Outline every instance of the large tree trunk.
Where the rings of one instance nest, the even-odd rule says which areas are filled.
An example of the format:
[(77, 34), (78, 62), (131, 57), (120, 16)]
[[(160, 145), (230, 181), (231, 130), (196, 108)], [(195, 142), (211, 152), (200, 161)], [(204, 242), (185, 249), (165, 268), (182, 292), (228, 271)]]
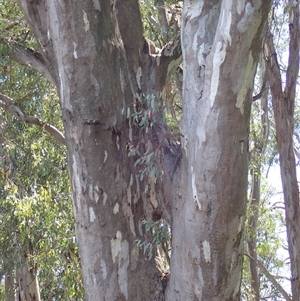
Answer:
[[(182, 126), (183, 140), (183, 158), (181, 168), (177, 168), (180, 162), (177, 149), (167, 131), (158, 101), (171, 63), (173, 68), (181, 59), (175, 52), (176, 40), (170, 43), (158, 54), (152, 54), (148, 43), (143, 37), (137, 0), (111, 2), (107, 0), (79, 1), (34, 1), (18, 0), (42, 48), (43, 61), (59, 92), (63, 118), (77, 234), (87, 300), (217, 300), (238, 300), (240, 292), (243, 229), (247, 184), (247, 152), (250, 106), (254, 74), (259, 56), (270, 1), (248, 3), (237, 1), (186, 1), (183, 17), (182, 44), (184, 56), (183, 116)], [(134, 240), (145, 237), (139, 223), (140, 217), (152, 215), (156, 218), (165, 215), (172, 224), (172, 243), (171, 276), (166, 295), (153, 259), (146, 262), (136, 249)], [(156, 169), (163, 170), (163, 191), (160, 180), (154, 181), (152, 170), (142, 179), (140, 167), (134, 169), (134, 159), (137, 166), (139, 157), (128, 157), (128, 151), (143, 151), (149, 154), (153, 147), (157, 156)], [(141, 168), (149, 168), (153, 162), (148, 161)], [(134, 123), (132, 116), (139, 120)], [(138, 126), (146, 124), (146, 129)], [(148, 113), (142, 116), (138, 112)]]
[[(145, 206), (141, 196), (146, 194), (133, 167), (133, 159), (128, 157), (129, 148), (136, 144), (130, 116), (135, 112), (135, 97), (129, 76), (123, 44), (119, 32), (113, 3), (106, 1), (73, 2), (69, 1), (41, 1), (34, 3), (27, 1), (20, 1), (21, 6), (42, 47), (45, 64), (56, 84), (60, 97), (68, 155), (68, 162), (76, 222), (76, 231), (79, 247), (83, 273), (84, 284), (87, 300), (161, 300), (163, 289), (154, 259), (147, 261), (136, 249), (136, 238), (144, 235), (143, 230), (140, 226), (140, 220), (151, 206), (149, 202)], [(141, 35), (133, 40), (140, 43), (139, 50), (145, 46)]]
[(300, 235), (300, 219), (299, 196), (299, 189), (297, 180), (296, 165), (293, 144), (294, 120), (294, 111), (296, 87), (299, 70), (299, 32), (300, 28), (299, 21), (299, 3), (290, 1), (290, 22), (289, 26), (290, 32), (289, 55), (288, 68), (286, 74), (286, 82), (284, 90), (279, 67), (273, 43), (273, 39), (270, 33), (267, 37), (265, 45), (265, 56), (268, 63), (268, 78), (270, 85), (275, 122), (277, 144), (278, 144), (280, 167), (285, 206), (287, 236), (291, 265), (291, 272), (292, 276), (291, 283), (293, 300), (300, 300)]
[(173, 207), (171, 272), (167, 300), (239, 300), (243, 252), (243, 226), (245, 214), (247, 193), (247, 179), (248, 139), (250, 108), (252, 97), (253, 79), (260, 53), (270, 1), (254, 1), (247, 3), (238, 1), (186, 1), (182, 18), (182, 42), (184, 69), (183, 98), (182, 140), (184, 151), (181, 176), (181, 183)]

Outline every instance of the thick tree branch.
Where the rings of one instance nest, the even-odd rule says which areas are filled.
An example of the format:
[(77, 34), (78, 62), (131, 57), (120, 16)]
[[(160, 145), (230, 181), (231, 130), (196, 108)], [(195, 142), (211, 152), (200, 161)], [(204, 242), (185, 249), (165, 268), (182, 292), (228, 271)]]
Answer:
[(20, 120), (25, 122), (29, 124), (33, 124), (38, 126), (42, 128), (49, 133), (60, 142), (64, 144), (66, 144), (64, 134), (55, 127), (47, 123), (42, 122), (41, 120), (36, 117), (32, 116), (27, 116), (23, 111), (11, 98), (0, 93), (0, 105), (4, 110), (9, 112), (15, 116)]
[(47, 68), (45, 64), (45, 62), (42, 56), (39, 52), (26, 48), (20, 45), (17, 45), (14, 49), (12, 57), (15, 61), (25, 66), (30, 67), (35, 70), (41, 74), (52, 83), (54, 84), (54, 82), (53, 78)]
[[(258, 258), (257, 260), (257, 265), (258, 267), (261, 271), (269, 280), (276, 288), (282, 295), (285, 299), (287, 301), (292, 301), (292, 300), (288, 294), (283, 288), (277, 281), (273, 275), (266, 269), (262, 262)], [(250, 255), (245, 252), (244, 255), (248, 257), (249, 259), (253, 259)]]
[(292, 301), (292, 300), (288, 294), (283, 288), (276, 280), (274, 276), (264, 267), (263, 263), (259, 260), (257, 260), (257, 264), (260, 270), (269, 280), (276, 288), (282, 295), (286, 300), (287, 301)]
[(264, 78), (262, 86), (260, 92), (254, 96), (253, 96), (252, 100), (255, 101), (261, 98), (263, 95), (266, 89), (266, 81), (267, 83), (266, 78), (266, 76), (264, 76)]

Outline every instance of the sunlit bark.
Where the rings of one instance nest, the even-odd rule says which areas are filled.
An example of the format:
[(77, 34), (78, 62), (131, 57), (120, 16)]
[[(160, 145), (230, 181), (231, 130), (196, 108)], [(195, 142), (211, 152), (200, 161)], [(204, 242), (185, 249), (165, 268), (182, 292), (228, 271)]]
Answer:
[(182, 25), (183, 73), (183, 118), (181, 126), (183, 136), (182, 141), (184, 152), (180, 186), (173, 207), (173, 219), (171, 271), (167, 300), (185, 300), (188, 295), (190, 300), (239, 300), (243, 250), (243, 229), (247, 197), (248, 143), (249, 121), (253, 87), (253, 78), (259, 58), (270, 1), (254, 1), (245, 3), (240, 1), (187, 1), (183, 10)]

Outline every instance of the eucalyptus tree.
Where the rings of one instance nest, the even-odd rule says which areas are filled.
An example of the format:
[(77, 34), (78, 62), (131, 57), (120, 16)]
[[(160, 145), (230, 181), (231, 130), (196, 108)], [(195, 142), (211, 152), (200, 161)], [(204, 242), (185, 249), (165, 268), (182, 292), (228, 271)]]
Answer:
[(299, 3), (296, 1), (287, 1), (285, 6), (288, 13), (289, 30), (288, 31), (289, 40), (288, 45), (288, 62), (285, 74), (285, 80), (282, 79), (283, 75), (278, 62), (276, 49), (275, 49), (272, 35), (270, 31), (266, 37), (265, 48), (265, 55), (267, 63), (268, 79), (272, 96), (276, 133), (276, 137), (279, 153), (279, 158), (285, 207), (288, 247), (291, 264), (291, 281), (292, 295), (295, 300), (300, 299), (300, 259), (298, 255), (300, 248), (300, 241), (299, 234), (300, 230), (299, 199), (299, 188), (297, 178), (295, 153), (294, 152), (294, 118), (297, 81), (299, 74), (299, 34), (300, 24)]
[[(58, 129), (51, 126), (41, 120), (54, 123), (61, 129), (60, 110), (55, 91), (51, 84), (30, 68), (22, 66), (12, 60), (11, 54), (19, 52), (25, 45), (32, 47), (37, 45), (28, 28), (16, 1), (6, 2), (1, 1), (0, 24), (1, 28), (0, 67), (0, 91), (5, 100), (0, 102), (0, 243), (1, 260), (0, 265), (1, 283), (6, 288), (0, 291), (0, 299), (8, 301), (18, 298), (25, 300), (48, 300), (52, 298), (59, 300), (65, 300), (70, 297), (79, 300), (83, 299), (78, 253), (75, 238), (72, 208), (69, 192), (65, 154), (65, 146), (61, 144), (42, 131), (42, 127), (52, 133), (61, 133)], [(2, 113), (6, 111), (15, 112), (16, 109), (20, 113), (15, 116)], [(33, 123), (40, 127), (32, 127), (24, 122)], [(14, 97), (14, 103), (10, 100)]]
[[(87, 300), (239, 300), (243, 251), (243, 233), (247, 195), (248, 135), (254, 76), (262, 47), (271, 0), (261, 1), (185, 1), (182, 13), (181, 40), (176, 34), (158, 50), (144, 37), (138, 0), (119, 1), (95, 0), (89, 1), (34, 1), (18, 0), (26, 19), (39, 44), (36, 49), (17, 48), (14, 59), (39, 71), (56, 86), (60, 101), (65, 138), (56, 131), (52, 132), (67, 145), (68, 166), (75, 216), (75, 223)], [(136, 240), (147, 236), (139, 220), (150, 216), (154, 221), (164, 217), (172, 227), (170, 274), (162, 277), (156, 267), (154, 259), (148, 261), (137, 251)], [(177, 143), (167, 126), (162, 109), (161, 94), (166, 82), (182, 61), (183, 62), (181, 144)], [(33, 121), (21, 112), (13, 99), (1, 94), (2, 105), (24, 121)]]

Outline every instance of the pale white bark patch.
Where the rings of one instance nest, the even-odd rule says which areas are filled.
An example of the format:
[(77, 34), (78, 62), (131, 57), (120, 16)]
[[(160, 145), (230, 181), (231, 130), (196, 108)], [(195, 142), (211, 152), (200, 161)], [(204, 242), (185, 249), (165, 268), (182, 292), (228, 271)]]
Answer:
[(249, 28), (249, 25), (251, 21), (252, 23), (254, 19), (253, 16), (255, 12), (255, 9), (250, 2), (248, 2), (245, 7), (245, 12), (243, 16), (240, 21), (239, 21), (237, 25), (237, 29), (242, 33), (246, 32)]
[[(219, 25), (219, 29), (227, 47), (227, 44), (231, 45), (232, 39), (230, 33), (230, 29), (232, 21), (232, 14), (231, 10), (224, 10), (226, 9), (222, 10), (221, 21)], [(229, 4), (229, 0), (226, 4), (227, 4), (230, 6), (233, 4)], [(225, 49), (227, 48), (225, 47), (224, 47)]]
[[(129, 141), (131, 141), (132, 143), (133, 139), (133, 134), (131, 120), (133, 118), (129, 118), (131, 117), (130, 112), (130, 107), (128, 107), (127, 110), (127, 117), (129, 120), (129, 131), (128, 129)], [(136, 93), (136, 96), (138, 96), (138, 93)]]
[(128, 300), (128, 287), (127, 285), (128, 281), (128, 277), (127, 273), (129, 262), (129, 244), (125, 239), (122, 244), (121, 255), (119, 259), (118, 270), (118, 276), (119, 274), (118, 280), (119, 286), (121, 291), (125, 297), (126, 300)]
[(136, 77), (137, 84), (139, 88), (140, 90), (141, 88), (141, 82), (142, 72), (142, 68), (140, 66), (137, 68)]
[(133, 235), (136, 236), (135, 228), (133, 216), (132, 212), (131, 210), (131, 215), (129, 221), (130, 229)]
[(190, 24), (191, 19), (199, 17), (201, 15), (204, 3), (204, 1), (202, 0), (200, 0), (196, 1), (187, 1), (188, 3), (183, 7), (188, 9), (188, 13), (186, 15), (186, 19), (189, 20)]
[(250, 51), (247, 64), (246, 71), (243, 78), (242, 79), (238, 79), (239, 83), (243, 86), (237, 87), (238, 91), (237, 100), (235, 106), (240, 109), (242, 116), (244, 113), (244, 107), (245, 99), (248, 93), (251, 88), (253, 80), (254, 70), (255, 66), (252, 54), (252, 51)]
[(111, 245), (112, 259), (114, 263), (118, 263), (118, 282), (120, 289), (126, 300), (128, 300), (128, 287), (127, 285), (128, 281), (128, 277), (127, 273), (129, 262), (129, 243), (123, 238), (122, 233), (118, 230), (117, 230), (115, 238), (111, 240)]
[(218, 276), (219, 262), (215, 259), (213, 263), (213, 273), (212, 278), (213, 276), (214, 285), (217, 285), (218, 280)]
[(132, 194), (131, 191), (131, 187), (128, 187), (127, 190), (127, 200), (129, 206), (131, 203)]
[(245, 4), (245, 0), (241, 0), (237, 1), (237, 12), (240, 16), (244, 10)]
[[(59, 63), (58, 66), (59, 70), (60, 88), (59, 92), (60, 94), (60, 98), (62, 102), (63, 103), (65, 104), (65, 108), (71, 110), (70, 97), (70, 89), (68, 88), (69, 86), (65, 84), (67, 81), (65, 77), (66, 76), (65, 73), (64, 69), (60, 63), (63, 64), (62, 60), (60, 59), (58, 59)], [(74, 136), (76, 144), (77, 142), (78, 144), (78, 139)]]
[(131, 187), (133, 184), (133, 178), (132, 173), (131, 175), (128, 188), (127, 189), (127, 204), (121, 207), (123, 207), (124, 214), (128, 217), (129, 221), (129, 223), (130, 229), (134, 236), (136, 236), (135, 227), (133, 217), (132, 208), (131, 210), (132, 198), (132, 192)]
[(92, 184), (91, 183), (88, 187), (88, 193), (90, 200), (93, 200), (94, 198), (94, 188)]
[(83, 12), (83, 16), (84, 26), (85, 32), (88, 32), (90, 29), (90, 24), (88, 19), (87, 14), (84, 10)]
[(144, 235), (142, 225), (142, 223), (139, 223), (138, 226), (138, 231), (141, 236), (143, 236)]
[(208, 241), (204, 240), (202, 244), (203, 246), (203, 248), (204, 258), (207, 263), (210, 262), (211, 262), (211, 254), (210, 245)]
[(103, 205), (105, 205), (107, 200), (107, 195), (104, 191), (103, 193)]
[[(201, 44), (198, 51), (196, 49), (197, 55), (197, 59), (199, 66), (206, 66), (206, 61), (205, 57), (208, 55), (211, 49), (211, 45), (207, 43), (202, 43), (204, 44)], [(198, 36), (195, 36), (195, 41), (197, 37)], [(194, 49), (194, 44), (193, 47)]]
[(192, 188), (193, 198), (196, 203), (198, 206), (199, 210), (201, 210), (201, 206), (200, 202), (198, 198), (198, 194), (196, 186), (196, 179), (194, 170), (193, 166), (191, 166), (192, 182)]
[(80, 203), (81, 197), (81, 188), (79, 175), (78, 168), (76, 163), (76, 159), (74, 154), (73, 156), (73, 173), (72, 175), (73, 187), (75, 187), (76, 195), (77, 195), (76, 200), (77, 210), (80, 211), (81, 211), (81, 201)]
[(73, 49), (73, 55), (74, 59), (77, 59), (78, 58), (77, 49), (77, 45), (74, 41), (73, 44), (74, 51)]
[(158, 204), (157, 197), (155, 187), (155, 182), (153, 178), (154, 177), (149, 177), (148, 181), (148, 185), (150, 186), (149, 196), (150, 194), (150, 201), (154, 209), (155, 207), (155, 210), (158, 206)]
[(97, 284), (97, 279), (95, 274), (93, 273), (91, 276), (93, 285), (96, 286)]
[(125, 85), (126, 87), (125, 83), (125, 79), (124, 74), (122, 69), (120, 69), (120, 79), (121, 89), (124, 95), (125, 89)]
[(195, 286), (195, 294), (199, 300), (202, 300), (202, 294), (204, 285), (204, 281), (201, 267), (199, 265), (198, 270), (198, 277), (199, 281), (196, 281)]
[(121, 245), (123, 236), (122, 235), (121, 231), (117, 230), (116, 235), (114, 239), (111, 239), (111, 248), (113, 264), (114, 262), (115, 264), (117, 257), (121, 251)]
[(120, 150), (119, 137), (119, 135), (117, 135), (116, 140), (116, 145), (118, 150)]
[(96, 10), (101, 11), (100, 1), (98, 0), (91, 0), (93, 1), (93, 5)]
[(88, 186), (88, 195), (90, 199), (90, 200), (94, 200), (97, 204), (100, 198), (100, 194), (98, 185), (94, 186), (91, 184), (89, 185)]
[(94, 195), (95, 201), (97, 204), (100, 198), (99, 189), (100, 188), (96, 185), (94, 189)]
[(95, 76), (94, 76), (92, 72), (90, 72), (90, 78), (92, 83), (95, 90), (95, 96), (99, 96), (100, 91), (100, 87), (98, 81)]
[(240, 217), (239, 220), (238, 229), (238, 233), (240, 233), (243, 229), (244, 222), (244, 218), (242, 217)]
[(216, 45), (216, 49), (214, 53), (213, 62), (213, 68), (211, 81), (210, 92), (210, 101), (211, 107), (213, 106), (216, 96), (219, 84), (220, 71), (220, 67), (224, 61), (226, 56), (226, 44), (220, 41), (218, 41)]
[(136, 199), (134, 203), (135, 203), (139, 200), (140, 196), (140, 184), (139, 177), (137, 174), (135, 178), (136, 182)]
[(116, 203), (113, 209), (113, 213), (115, 214), (119, 213), (119, 207), (120, 207), (118, 203)]
[(119, 181), (120, 179), (120, 166), (118, 162), (116, 169), (115, 183)]
[(94, 222), (96, 218), (96, 216), (94, 212), (94, 209), (91, 207), (89, 207), (89, 217), (91, 222)]
[(104, 158), (103, 163), (105, 163), (107, 159), (108, 155), (107, 151), (105, 149), (104, 154)]
[(104, 260), (102, 258), (100, 262), (100, 263), (102, 275), (102, 278), (105, 280), (107, 277), (107, 268)]
[(241, 151), (242, 155), (244, 152), (244, 141), (242, 141), (240, 143)]
[(187, 158), (188, 158), (188, 141), (187, 136), (184, 136), (181, 140), (183, 147), (184, 150)]

